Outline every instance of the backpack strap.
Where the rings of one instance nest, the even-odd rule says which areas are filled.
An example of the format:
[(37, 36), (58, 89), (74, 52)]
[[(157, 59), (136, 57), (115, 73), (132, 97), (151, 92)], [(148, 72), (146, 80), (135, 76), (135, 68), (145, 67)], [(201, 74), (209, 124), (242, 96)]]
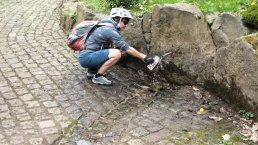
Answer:
[(99, 23), (98, 26), (107, 26), (114, 27), (114, 25), (110, 23)]

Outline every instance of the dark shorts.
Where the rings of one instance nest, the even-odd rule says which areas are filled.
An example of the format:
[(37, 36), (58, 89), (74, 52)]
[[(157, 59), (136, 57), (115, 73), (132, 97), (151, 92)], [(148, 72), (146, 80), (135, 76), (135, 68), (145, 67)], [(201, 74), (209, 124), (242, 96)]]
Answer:
[(98, 68), (104, 64), (109, 58), (108, 57), (109, 53), (109, 49), (104, 49), (99, 51), (93, 52), (89, 52), (81, 51), (79, 57), (79, 62), (82, 67), (87, 68)]

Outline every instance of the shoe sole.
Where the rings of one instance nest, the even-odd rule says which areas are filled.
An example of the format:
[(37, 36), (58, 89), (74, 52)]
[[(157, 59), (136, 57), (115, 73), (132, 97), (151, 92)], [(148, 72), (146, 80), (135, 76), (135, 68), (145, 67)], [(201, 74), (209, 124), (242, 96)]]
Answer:
[(91, 81), (96, 84), (101, 85), (111, 86), (112, 84), (113, 83), (109, 84), (106, 84), (98, 82), (97, 82), (94, 80)]

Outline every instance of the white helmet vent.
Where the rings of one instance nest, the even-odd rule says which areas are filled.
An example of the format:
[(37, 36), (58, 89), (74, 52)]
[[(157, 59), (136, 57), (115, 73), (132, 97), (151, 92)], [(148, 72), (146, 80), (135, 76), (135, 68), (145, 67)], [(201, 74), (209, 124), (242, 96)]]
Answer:
[(133, 18), (129, 11), (125, 9), (121, 8), (112, 8), (110, 14), (111, 17), (115, 17), (128, 18), (132, 19)]

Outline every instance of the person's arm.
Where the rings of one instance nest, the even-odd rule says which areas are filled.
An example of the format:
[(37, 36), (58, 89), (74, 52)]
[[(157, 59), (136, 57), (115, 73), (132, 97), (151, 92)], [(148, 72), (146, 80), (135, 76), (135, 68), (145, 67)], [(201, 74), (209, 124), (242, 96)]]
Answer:
[(138, 51), (134, 48), (129, 46), (126, 52), (130, 55), (140, 59), (141, 60), (147, 64), (147, 65), (153, 63), (154, 61), (153, 57), (149, 56), (146, 55)]
[(140, 60), (144, 61), (144, 59), (146, 56), (146, 55), (138, 51), (134, 48), (129, 46), (129, 47), (126, 52), (130, 55), (140, 59)]

